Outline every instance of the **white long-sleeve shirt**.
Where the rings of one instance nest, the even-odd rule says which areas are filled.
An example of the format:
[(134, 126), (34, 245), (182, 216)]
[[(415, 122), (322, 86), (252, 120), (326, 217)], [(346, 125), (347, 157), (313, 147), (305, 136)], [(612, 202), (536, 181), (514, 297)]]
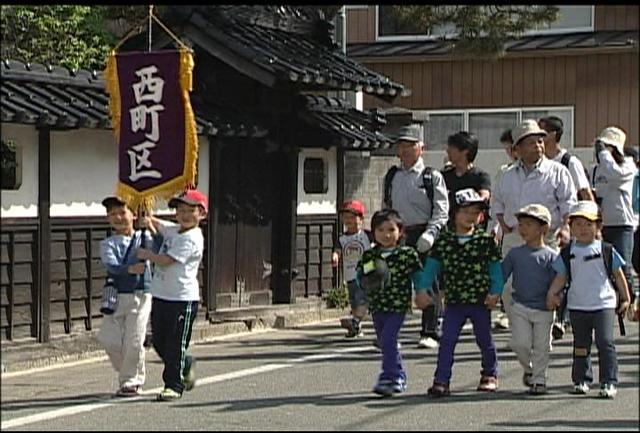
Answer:
[(624, 161), (621, 165), (617, 164), (609, 151), (603, 150), (598, 153), (599, 163), (594, 167), (595, 173), (592, 177), (597, 198), (601, 200), (600, 205), (602, 216), (604, 226), (634, 226), (635, 220), (632, 204), (632, 198), (633, 178), (637, 169), (631, 157), (626, 157)]
[(550, 212), (552, 217), (550, 229), (555, 230), (560, 227), (564, 216), (568, 214), (571, 207), (576, 201), (576, 191), (568, 169), (561, 164), (542, 157), (535, 165), (530, 173), (526, 174), (524, 165), (521, 160), (514, 163), (502, 176), (491, 197), (491, 213), (494, 218), (499, 214), (503, 214), (504, 222), (514, 230), (518, 224), (515, 213), (526, 205), (536, 203), (546, 206)]

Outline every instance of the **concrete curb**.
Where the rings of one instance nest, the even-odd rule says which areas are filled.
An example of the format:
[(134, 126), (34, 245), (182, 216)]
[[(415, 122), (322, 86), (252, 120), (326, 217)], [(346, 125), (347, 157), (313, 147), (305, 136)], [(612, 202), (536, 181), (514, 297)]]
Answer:
[[(222, 320), (214, 323), (197, 319), (192, 330), (192, 344), (211, 341), (224, 337), (230, 337), (258, 331), (286, 328), (338, 319), (348, 314), (348, 309), (329, 309), (320, 304), (313, 303), (301, 305), (273, 306), (253, 310), (247, 309), (228, 312)], [(96, 330), (81, 333), (56, 337), (48, 343), (18, 342), (3, 343), (1, 352), (2, 376), (25, 371), (59, 366), (74, 362), (106, 359), (106, 353), (96, 339)]]

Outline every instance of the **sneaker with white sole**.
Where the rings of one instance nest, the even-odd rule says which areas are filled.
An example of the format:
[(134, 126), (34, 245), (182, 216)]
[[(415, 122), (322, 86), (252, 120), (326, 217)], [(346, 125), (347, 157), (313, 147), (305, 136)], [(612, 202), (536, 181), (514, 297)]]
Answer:
[(614, 399), (617, 393), (617, 390), (614, 384), (608, 383), (604, 383), (606, 384), (602, 384), (599, 392), (598, 396), (602, 398), (607, 398)]
[(589, 390), (589, 388), (588, 384), (584, 382), (579, 382), (581, 383), (574, 384), (573, 393), (574, 394), (579, 394), (584, 395), (588, 394)]
[(438, 348), (439, 344), (438, 341), (431, 337), (421, 337), (417, 344), (418, 349), (419, 348), (426, 348), (433, 349)]
[(171, 401), (179, 399), (182, 397), (182, 394), (170, 388), (166, 387), (157, 395), (157, 401)]

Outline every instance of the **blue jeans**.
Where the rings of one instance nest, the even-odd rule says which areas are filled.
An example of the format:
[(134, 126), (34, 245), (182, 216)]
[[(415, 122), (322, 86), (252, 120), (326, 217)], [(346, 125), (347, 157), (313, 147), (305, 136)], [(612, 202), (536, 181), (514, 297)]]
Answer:
[(574, 384), (582, 382), (593, 383), (593, 378), (591, 358), (592, 335), (595, 330), (595, 342), (598, 349), (599, 379), (601, 384), (608, 383), (617, 384), (618, 378), (618, 365), (614, 339), (614, 326), (616, 314), (613, 308), (594, 311), (581, 311), (571, 310), (570, 314), (574, 337), (573, 348), (572, 380)]
[(382, 368), (378, 380), (388, 380), (395, 381), (402, 380), (406, 382), (407, 378), (406, 372), (403, 363), (402, 357), (397, 345), (399, 332), (405, 319), (405, 313), (389, 312), (372, 312), (373, 323), (382, 354)]
[(440, 383), (449, 384), (451, 378), (455, 347), (457, 344), (460, 332), (467, 318), (471, 320), (477, 344), (481, 350), (481, 375), (497, 377), (498, 372), (497, 365), (497, 351), (491, 335), (491, 312), (484, 305), (454, 304), (447, 304), (444, 309), (443, 332), (440, 342), (437, 364), (434, 380)]
[(612, 244), (616, 250), (622, 257), (626, 263), (626, 265), (623, 269), (623, 271), (631, 292), (632, 290), (631, 263), (633, 251), (634, 235), (633, 226), (604, 226), (602, 229), (603, 240)]

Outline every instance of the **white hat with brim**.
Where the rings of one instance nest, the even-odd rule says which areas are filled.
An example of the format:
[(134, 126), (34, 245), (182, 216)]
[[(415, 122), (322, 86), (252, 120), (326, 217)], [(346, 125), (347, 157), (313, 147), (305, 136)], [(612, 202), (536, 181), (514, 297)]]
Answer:
[(626, 133), (619, 128), (615, 127), (607, 127), (601, 131), (596, 140), (602, 141), (602, 142), (615, 148), (622, 155), (624, 155), (624, 146), (626, 139)]
[(578, 217), (583, 217), (591, 221), (597, 221), (601, 219), (597, 203), (587, 200), (581, 200), (572, 207), (569, 213), (569, 218)]
[(512, 135), (514, 142), (514, 146), (518, 145), (523, 139), (531, 135), (546, 136), (547, 132), (539, 126), (537, 121), (532, 119), (527, 119), (517, 126), (512, 129)]

